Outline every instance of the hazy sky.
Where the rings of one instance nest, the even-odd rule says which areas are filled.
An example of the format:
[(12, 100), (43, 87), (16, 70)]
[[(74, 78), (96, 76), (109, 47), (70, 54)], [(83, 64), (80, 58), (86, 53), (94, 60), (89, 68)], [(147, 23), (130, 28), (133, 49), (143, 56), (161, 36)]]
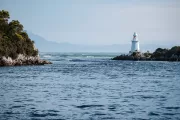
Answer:
[(17, 19), (23, 24), (25, 29), (41, 36), (48, 40), (60, 42), (66, 42), (78, 44), (104, 45), (113, 44), (126, 44), (130, 43), (134, 31), (138, 32), (140, 43), (145, 44), (180, 44), (180, 0), (0, 0), (0, 9), (4, 9), (9, 11), (12, 19)]

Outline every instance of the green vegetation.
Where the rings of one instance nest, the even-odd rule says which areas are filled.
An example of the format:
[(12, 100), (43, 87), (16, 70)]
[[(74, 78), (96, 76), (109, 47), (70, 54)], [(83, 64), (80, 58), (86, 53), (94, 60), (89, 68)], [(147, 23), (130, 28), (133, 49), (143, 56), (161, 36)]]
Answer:
[(156, 51), (152, 53), (151, 58), (154, 59), (159, 60), (174, 61), (180, 61), (180, 46), (175, 46), (170, 49), (166, 49), (158, 48), (155, 50)]
[(33, 41), (29, 38), (27, 33), (23, 30), (23, 25), (17, 20), (8, 21), (10, 17), (9, 12), (4, 10), (1, 10), (0, 13), (0, 57), (4, 56), (13, 58), (13, 59), (17, 58), (18, 54), (22, 54), (26, 56), (34, 56), (38, 55), (38, 50), (34, 48), (34, 41)]

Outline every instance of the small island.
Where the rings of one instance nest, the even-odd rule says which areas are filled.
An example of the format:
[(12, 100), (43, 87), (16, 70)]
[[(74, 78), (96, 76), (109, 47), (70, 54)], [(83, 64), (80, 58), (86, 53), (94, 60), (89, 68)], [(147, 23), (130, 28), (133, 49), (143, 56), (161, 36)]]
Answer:
[(136, 31), (133, 35), (133, 38), (131, 48), (131, 52), (130, 50), (129, 54), (123, 54), (119, 56), (117, 56), (111, 59), (114, 60), (126, 60), (143, 61), (180, 61), (180, 46), (175, 46), (170, 49), (164, 48), (158, 48), (152, 53), (151, 53), (148, 51), (144, 53), (142, 53), (140, 52), (139, 43), (137, 36), (137, 35)]
[(23, 29), (23, 25), (17, 20), (8, 21), (10, 17), (9, 12), (4, 10), (1, 10), (0, 13), (0, 66), (6, 66), (33, 65), (39, 65), (50, 64), (52, 63), (46, 60), (41, 60), (38, 53), (38, 49), (35, 48), (34, 41), (31, 40), (28, 35)]
[(170, 49), (166, 49), (158, 48), (152, 53), (151, 53), (148, 51), (144, 53), (138, 52), (134, 52), (130, 54), (125, 55), (125, 54), (112, 58), (112, 60), (127, 60), (142, 61), (179, 61), (180, 63), (180, 46), (175, 46)]

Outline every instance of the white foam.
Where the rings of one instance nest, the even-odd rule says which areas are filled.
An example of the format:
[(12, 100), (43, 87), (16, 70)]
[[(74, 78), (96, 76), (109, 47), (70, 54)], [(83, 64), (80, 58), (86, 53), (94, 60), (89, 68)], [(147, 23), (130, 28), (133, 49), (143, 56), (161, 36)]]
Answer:
[(44, 55), (43, 57), (48, 58), (53, 57), (49, 55)]

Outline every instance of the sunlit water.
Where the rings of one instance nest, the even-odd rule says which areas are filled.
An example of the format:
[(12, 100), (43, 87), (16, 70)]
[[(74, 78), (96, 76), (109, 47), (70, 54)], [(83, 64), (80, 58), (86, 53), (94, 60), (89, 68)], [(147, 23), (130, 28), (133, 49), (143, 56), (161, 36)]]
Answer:
[(180, 119), (180, 63), (176, 62), (151, 62), (115, 61), (109, 60), (116, 54), (103, 53), (99, 54), (85, 53), (41, 53), (41, 58), (51, 60), (55, 64), (42, 66), (32, 66), (10, 67), (0, 67), (0, 120), (42, 120), (46, 119), (69, 120), (106, 120), (133, 119), (137, 120), (142, 119), (163, 119), (161, 120), (168, 119), (176, 120)]

